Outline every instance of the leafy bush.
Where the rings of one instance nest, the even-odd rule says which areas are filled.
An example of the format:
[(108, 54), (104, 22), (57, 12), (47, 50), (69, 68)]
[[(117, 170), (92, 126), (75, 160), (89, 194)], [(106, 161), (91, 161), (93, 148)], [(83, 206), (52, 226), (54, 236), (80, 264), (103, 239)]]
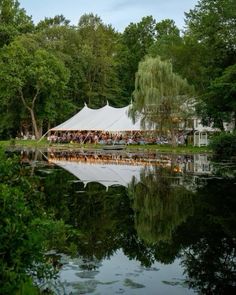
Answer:
[[(57, 220), (51, 215), (47, 213), (47, 209), (43, 204), (44, 196), (40, 189), (37, 179), (33, 178), (30, 179), (26, 177), (17, 157), (7, 157), (0, 149), (0, 293), (5, 295), (21, 293), (22, 294), (29, 294), (25, 291), (28, 286), (25, 282), (29, 282), (31, 276), (33, 280), (40, 281), (47, 280), (55, 276), (56, 271), (45, 253), (52, 248), (56, 249), (57, 244), (66, 243), (68, 236), (72, 234), (70, 226), (65, 224), (63, 220)], [(24, 285), (24, 291), (20, 291)]]
[(236, 133), (230, 134), (232, 133), (221, 133), (221, 134), (213, 138), (210, 144), (210, 146), (212, 149), (214, 153), (215, 158), (228, 159), (229, 159), (236, 156)]
[[(45, 263), (43, 236), (40, 232), (35, 230), (34, 224), (35, 216), (35, 212), (33, 213), (30, 208), (26, 197), (25, 190), (30, 188), (30, 185), (21, 174), (21, 168), (16, 157), (11, 158), (7, 158), (1, 150), (0, 153), (0, 294), (15, 294), (16, 292), (24, 282), (28, 280), (28, 273), (31, 272), (37, 273), (38, 266)], [(52, 267), (49, 273), (53, 273)]]

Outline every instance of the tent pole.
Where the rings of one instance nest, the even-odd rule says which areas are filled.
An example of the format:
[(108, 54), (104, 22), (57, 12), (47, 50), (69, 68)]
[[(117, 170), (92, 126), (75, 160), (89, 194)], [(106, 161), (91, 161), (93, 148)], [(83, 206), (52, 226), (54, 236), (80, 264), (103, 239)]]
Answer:
[(43, 134), (41, 138), (37, 141), (37, 143), (41, 142), (41, 140), (52, 130), (50, 129), (45, 133)]
[(117, 132), (115, 138), (113, 142), (113, 146), (114, 146), (118, 135), (117, 136)]
[(87, 134), (82, 143), (83, 145), (85, 141), (90, 134), (90, 130), (88, 133), (87, 131)]

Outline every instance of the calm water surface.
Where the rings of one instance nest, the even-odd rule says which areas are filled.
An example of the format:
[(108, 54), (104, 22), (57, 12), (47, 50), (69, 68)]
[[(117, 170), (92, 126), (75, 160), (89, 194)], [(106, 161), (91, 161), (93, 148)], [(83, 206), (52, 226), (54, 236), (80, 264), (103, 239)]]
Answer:
[(50, 255), (56, 255), (60, 266), (58, 279), (42, 284), (41, 289), (49, 288), (57, 294), (190, 294), (196, 293), (211, 294), (229, 294), (235, 292), (235, 236), (236, 201), (235, 196), (235, 165), (231, 163), (212, 163), (207, 155), (181, 156), (160, 155), (154, 152), (148, 154), (117, 152), (108, 153), (96, 152), (55, 152), (39, 153), (40, 157), (21, 151), (22, 161), (28, 164), (33, 174), (39, 177), (45, 194), (48, 208), (52, 208), (57, 217), (81, 231), (81, 235), (77, 241), (73, 255), (63, 253), (58, 249), (52, 249)]

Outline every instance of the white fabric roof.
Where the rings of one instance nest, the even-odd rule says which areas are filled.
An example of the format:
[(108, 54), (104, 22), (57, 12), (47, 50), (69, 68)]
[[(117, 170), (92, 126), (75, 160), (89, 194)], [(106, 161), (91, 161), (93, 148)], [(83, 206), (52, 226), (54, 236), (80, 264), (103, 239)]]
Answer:
[(85, 185), (90, 182), (99, 182), (107, 188), (112, 185), (121, 185), (127, 187), (131, 182), (134, 177), (136, 181), (140, 181), (140, 173), (144, 166), (125, 165), (113, 164), (96, 164), (66, 161), (60, 160), (54, 160), (50, 162), (52, 162), (66, 170), (75, 176), (82, 181)]
[(51, 131), (62, 131), (69, 130), (74, 131), (78, 130), (99, 131), (136, 131), (141, 130), (141, 124), (139, 119), (135, 124), (132, 120), (128, 115), (128, 113), (130, 106), (128, 106), (121, 108), (115, 108), (108, 105), (98, 109), (91, 109), (85, 105), (82, 110), (72, 117), (63, 123), (51, 129)]

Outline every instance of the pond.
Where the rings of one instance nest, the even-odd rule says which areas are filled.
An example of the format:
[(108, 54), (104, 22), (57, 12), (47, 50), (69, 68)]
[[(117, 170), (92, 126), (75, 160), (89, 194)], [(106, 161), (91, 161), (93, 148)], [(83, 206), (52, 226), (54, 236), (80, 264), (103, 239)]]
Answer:
[(235, 260), (236, 232), (235, 164), (231, 163), (213, 163), (208, 155), (168, 155), (155, 152), (144, 153), (139, 151), (130, 153), (125, 151), (60, 151), (52, 150), (31, 152), (26, 150), (20, 152), (23, 165), (28, 172), (29, 177), (37, 177), (45, 197), (44, 202), (48, 214), (52, 213), (58, 220), (62, 220), (74, 229), (78, 229), (80, 233), (73, 241), (64, 240), (55, 247), (55, 242), (47, 254), (56, 262), (58, 273), (55, 279), (36, 282), (42, 290), (51, 290), (56, 294), (190, 294), (196, 293), (211, 294), (221, 294), (232, 293), (236, 287)]

